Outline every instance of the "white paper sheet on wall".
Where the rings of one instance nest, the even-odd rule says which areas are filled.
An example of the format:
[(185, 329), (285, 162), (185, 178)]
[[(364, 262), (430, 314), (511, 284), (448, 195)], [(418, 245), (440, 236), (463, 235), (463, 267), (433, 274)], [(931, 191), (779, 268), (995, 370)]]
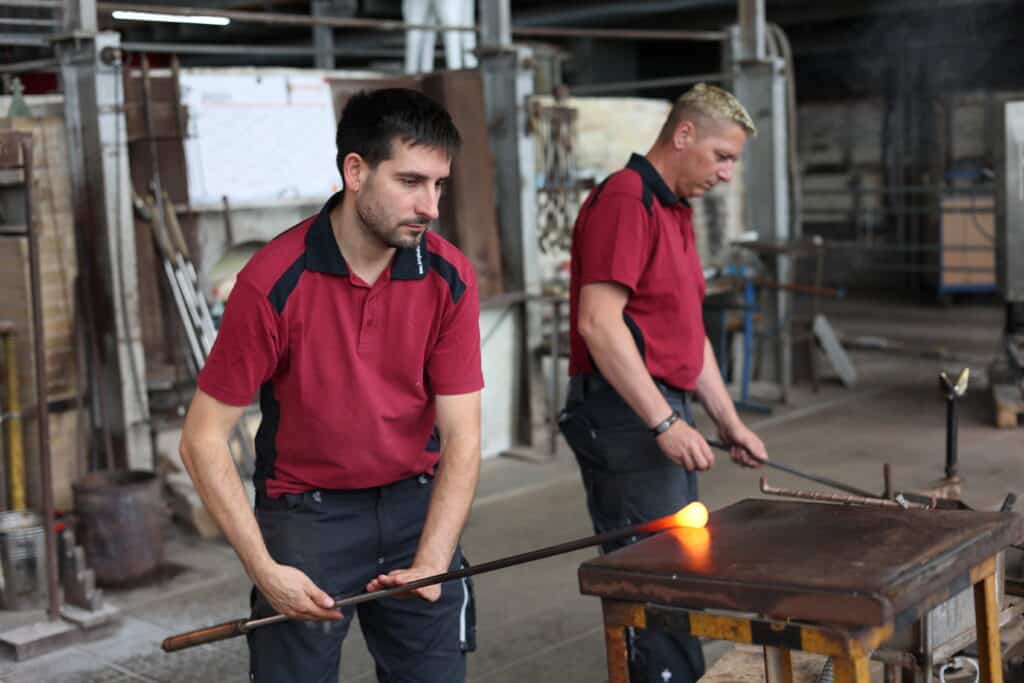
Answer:
[(287, 73), (219, 73), (206, 70), (186, 71), (181, 74), (181, 103), (188, 107), (189, 137), (185, 143), (190, 201), (193, 206), (220, 206), (224, 195), (234, 204), (300, 200), (321, 200), (341, 188), (335, 162), (335, 118), (330, 87), (322, 77)]

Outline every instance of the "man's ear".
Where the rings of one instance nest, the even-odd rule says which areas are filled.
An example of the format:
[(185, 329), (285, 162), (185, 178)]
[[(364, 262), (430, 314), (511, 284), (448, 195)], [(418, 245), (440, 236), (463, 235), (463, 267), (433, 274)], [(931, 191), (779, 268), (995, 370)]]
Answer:
[(692, 121), (686, 120), (682, 120), (676, 127), (673, 136), (673, 146), (677, 149), (682, 149), (692, 144), (696, 141), (696, 128)]
[(358, 154), (353, 152), (346, 155), (342, 162), (342, 172), (344, 187), (353, 191), (359, 191), (370, 169), (368, 164), (365, 159)]

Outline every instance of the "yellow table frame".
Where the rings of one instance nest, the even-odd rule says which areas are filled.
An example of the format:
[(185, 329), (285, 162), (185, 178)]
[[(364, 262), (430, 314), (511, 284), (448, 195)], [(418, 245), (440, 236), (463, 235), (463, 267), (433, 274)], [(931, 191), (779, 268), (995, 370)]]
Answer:
[[(766, 682), (771, 683), (792, 683), (793, 675), (790, 652), (796, 650), (833, 657), (834, 683), (870, 683), (869, 658), (898, 628), (914, 621), (958, 592), (964, 583), (954, 582), (945, 590), (936, 592), (888, 625), (869, 627), (849, 627), (803, 623), (746, 616), (712, 613), (685, 608), (602, 598), (609, 679), (609, 683), (630, 683), (625, 629), (653, 627), (690, 634), (697, 637), (760, 645), (765, 648)], [(970, 569), (969, 580), (974, 592), (981, 683), (1003, 683), (1003, 675), (995, 581), (996, 557), (992, 556)]]

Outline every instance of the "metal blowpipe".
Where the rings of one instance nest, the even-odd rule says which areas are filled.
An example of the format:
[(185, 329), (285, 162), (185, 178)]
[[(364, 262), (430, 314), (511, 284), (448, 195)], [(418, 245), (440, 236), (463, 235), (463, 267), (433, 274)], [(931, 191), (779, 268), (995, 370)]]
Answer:
[[(527, 552), (465, 568), (416, 580), (403, 585), (373, 592), (335, 598), (333, 608), (338, 609), (404, 593), (425, 587), (502, 569), (609, 542), (630, 536), (652, 533), (680, 527), (703, 528), (707, 524), (708, 514), (706, 507), (701, 502), (693, 502), (672, 515), (623, 528)], [(290, 620), (284, 614), (255, 619), (240, 619), (168, 637), (160, 645), (164, 651), (171, 652), (243, 635), (256, 628)]]

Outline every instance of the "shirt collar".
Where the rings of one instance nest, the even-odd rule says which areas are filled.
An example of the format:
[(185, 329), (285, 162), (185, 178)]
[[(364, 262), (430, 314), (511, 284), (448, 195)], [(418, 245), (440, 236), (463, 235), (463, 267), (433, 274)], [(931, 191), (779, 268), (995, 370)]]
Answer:
[(647, 158), (633, 152), (625, 168), (633, 170), (639, 174), (645, 187), (649, 189), (663, 206), (671, 206), (681, 203), (689, 207), (688, 202), (684, 199), (680, 199), (668, 186), (660, 174)]
[[(339, 191), (327, 200), (320, 212), (315, 218), (306, 236), (305, 265), (308, 270), (334, 275), (347, 276), (350, 272), (336, 239), (331, 225), (330, 214), (343, 197), (343, 191)], [(425, 233), (416, 247), (396, 249), (390, 271), (391, 279), (402, 280), (419, 280), (425, 277), (429, 261), (429, 256), (426, 244), (427, 238)]]

